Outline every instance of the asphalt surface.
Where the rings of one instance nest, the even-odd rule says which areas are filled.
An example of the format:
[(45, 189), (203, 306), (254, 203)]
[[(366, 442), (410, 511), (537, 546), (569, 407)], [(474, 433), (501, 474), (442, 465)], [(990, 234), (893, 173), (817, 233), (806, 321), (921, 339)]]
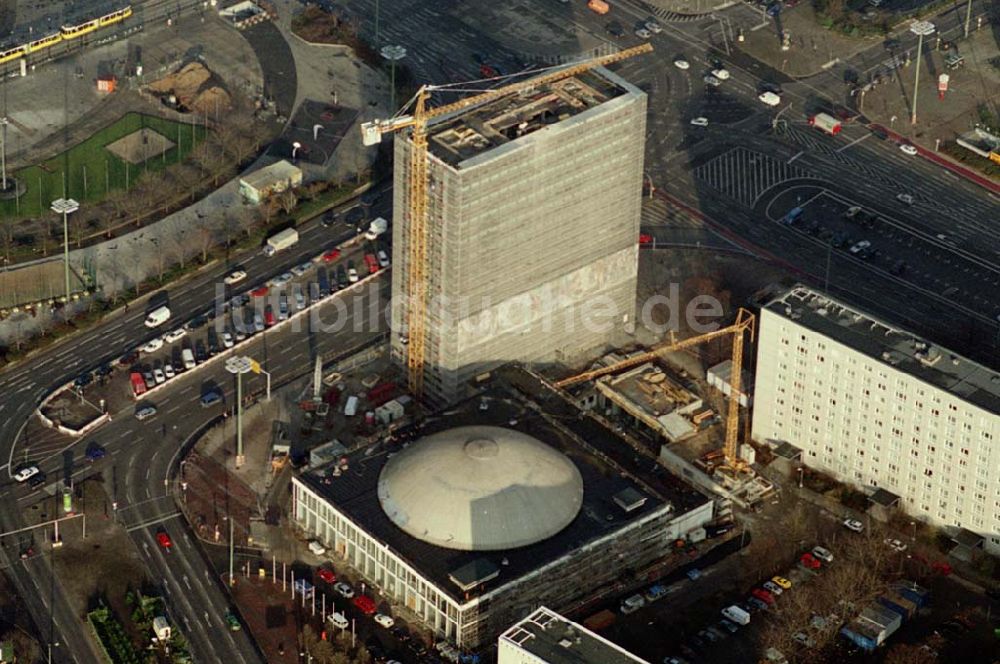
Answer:
[[(222, 661), (231, 656), (246, 662), (263, 661), (243, 631), (216, 640), (206, 628), (219, 626), (229, 604), (210, 570), (176, 517), (177, 508), (164, 483), (181, 442), (203, 423), (220, 414), (216, 409), (189, 408), (173, 418), (165, 431), (166, 412), (138, 426), (132, 416), (117, 417), (93, 435), (108, 447), (108, 462), (90, 469), (83, 458), (89, 438), (79, 440), (66, 450), (42, 449), (38, 457), (28, 445), (27, 459), (38, 464), (53, 482), (67, 471), (77, 480), (99, 471), (110, 481), (119, 501), (120, 518), (131, 528), (130, 534), (147, 557), (153, 579), (162, 578), (172, 616), (202, 661)], [(13, 469), (24, 460), (24, 447), (16, 447), (23, 427), (44, 395), (74, 379), (83, 372), (114, 361), (127, 350), (165, 332), (144, 327), (145, 310), (135, 304), (128, 313), (115, 315), (103, 324), (37, 355), (0, 377), (0, 391), (7, 395), (0, 407), (0, 446), (5, 474), (0, 486), (0, 527), (5, 532), (24, 526), (19, 510), (39, 496), (10, 478)], [(98, 662), (81, 619), (69, 608), (46, 555), (20, 560), (16, 538), (7, 537), (0, 548), (0, 565), (10, 570), (10, 576), (46, 640), (60, 645), (53, 648), (53, 662)], [(268, 260), (258, 253), (232, 258), (249, 273), (245, 285), (249, 288), (314, 257), (317, 253), (356, 235), (356, 228), (340, 224), (324, 229), (315, 221), (300, 227), (300, 243)], [(218, 264), (166, 293), (174, 322), (185, 321), (208, 309), (230, 266)], [(277, 330), (257, 336), (247, 352), (266, 359), (274, 384), (313, 367), (308, 359), (283, 353), (266, 353), (261, 347), (273, 342), (278, 346), (285, 332)], [(311, 352), (345, 351), (370, 339), (374, 332), (355, 332), (349, 324), (340, 332), (310, 335)], [(227, 401), (231, 403), (232, 382), (218, 361), (205, 369), (227, 392)], [(154, 538), (160, 524), (171, 532), (174, 545), (169, 554), (159, 549)], [(161, 402), (193, 381), (190, 377), (156, 393)], [(391, 201), (383, 189), (371, 213), (385, 216)], [(55, 625), (50, 635), (50, 605)], [(66, 464), (64, 454), (71, 454), (72, 464)]]

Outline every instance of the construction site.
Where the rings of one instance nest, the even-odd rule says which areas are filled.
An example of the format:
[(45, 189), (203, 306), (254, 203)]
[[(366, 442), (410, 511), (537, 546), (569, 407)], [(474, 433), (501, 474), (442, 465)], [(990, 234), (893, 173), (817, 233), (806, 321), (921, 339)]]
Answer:
[[(395, 142), (393, 246), (393, 292), (408, 304), (393, 310), (392, 354), (408, 370), (410, 390), (438, 405), (466, 396), (468, 379), (508, 361), (570, 364), (609, 348), (634, 322), (646, 102), (646, 94), (601, 66), (649, 51), (648, 45), (550, 72), (429, 109), (426, 105), (438, 88), (424, 85), (412, 102), (412, 113), (362, 125), (364, 142), (372, 146), (384, 135), (406, 129)], [(612, 311), (607, 320), (593, 326), (587, 317), (597, 299)]]

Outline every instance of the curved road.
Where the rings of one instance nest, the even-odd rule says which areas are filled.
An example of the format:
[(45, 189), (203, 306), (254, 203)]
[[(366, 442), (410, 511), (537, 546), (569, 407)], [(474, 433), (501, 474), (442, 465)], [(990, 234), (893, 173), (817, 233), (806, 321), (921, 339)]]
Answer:
[[(45, 459), (31, 458), (54, 480), (67, 472), (77, 478), (101, 469), (121, 500), (122, 517), (147, 560), (154, 582), (158, 577), (164, 583), (170, 610), (200, 661), (225, 661), (233, 658), (247, 662), (263, 662), (244, 632), (228, 633), (221, 639), (216, 633), (228, 604), (203, 557), (178, 522), (169, 518), (177, 509), (163, 482), (181, 439), (219, 412), (198, 409), (192, 401), (166, 435), (155, 426), (165, 424), (166, 411), (143, 424), (142, 431), (114, 440), (113, 435), (137, 424), (132, 417), (119, 418), (97, 430), (102, 440), (110, 440), (108, 462), (91, 471), (82, 458), (86, 439), (75, 442), (67, 451), (70, 463), (56, 450)], [(0, 375), (0, 392), (7, 395), (0, 405), (0, 469), (7, 471), (0, 482), (0, 528), (4, 533), (24, 526), (19, 510), (30, 491), (11, 480), (12, 468), (24, 459), (21, 448), (14, 459), (15, 442), (43, 396), (84, 372), (114, 361), (128, 349), (162, 333), (144, 327), (145, 312), (136, 308), (126, 314), (116, 313), (99, 325), (52, 347)], [(0, 546), (0, 561), (26, 604), (44, 640), (55, 643), (51, 659), (58, 662), (97, 662), (83, 623), (68, 605), (46, 554), (20, 561), (16, 537), (4, 537)], [(354, 236), (355, 231), (339, 224), (327, 230), (314, 221), (300, 226), (300, 243), (268, 260), (256, 252), (238, 261), (248, 273), (246, 288), (310, 259), (322, 250)], [(184, 321), (208, 309), (230, 265), (215, 264), (178, 286), (167, 290), (173, 321)], [(354, 334), (349, 325), (341, 333), (311, 335), (309, 352), (343, 351), (367, 341), (372, 335)], [(302, 366), (274, 351), (267, 364), (275, 383), (303, 370)], [(159, 549), (152, 538), (160, 522), (172, 532), (175, 545), (169, 554)], [(386, 216), (391, 200), (387, 186), (380, 191), (372, 213)], [(256, 336), (250, 352), (261, 358), (261, 348), (281, 333), (277, 330)], [(157, 391), (155, 401), (165, 401), (190, 380)], [(223, 372), (219, 361), (206, 371)], [(231, 383), (217, 376), (219, 386)], [(53, 609), (50, 632), (50, 605)]]

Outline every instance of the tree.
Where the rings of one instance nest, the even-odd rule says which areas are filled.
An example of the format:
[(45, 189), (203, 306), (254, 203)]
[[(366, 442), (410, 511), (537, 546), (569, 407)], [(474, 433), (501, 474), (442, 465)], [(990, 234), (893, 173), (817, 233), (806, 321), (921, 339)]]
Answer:
[(286, 215), (291, 213), (297, 205), (298, 197), (296, 193), (291, 189), (287, 189), (279, 194), (277, 197), (280, 208), (284, 211)]
[(884, 660), (885, 664), (934, 664), (938, 661), (938, 657), (930, 651), (923, 648), (917, 644), (895, 643), (888, 651)]
[(198, 236), (200, 245), (201, 259), (202, 264), (207, 263), (207, 255), (208, 251), (214, 243), (214, 236), (211, 228), (202, 225), (198, 230)]

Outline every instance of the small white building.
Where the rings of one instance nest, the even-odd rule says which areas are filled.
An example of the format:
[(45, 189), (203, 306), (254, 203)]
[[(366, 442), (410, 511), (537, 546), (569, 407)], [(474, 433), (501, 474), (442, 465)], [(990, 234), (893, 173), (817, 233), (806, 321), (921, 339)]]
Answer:
[(239, 184), (239, 192), (247, 202), (257, 205), (273, 195), (300, 186), (303, 180), (303, 175), (301, 170), (286, 160), (282, 160), (257, 170), (240, 179)]
[(156, 639), (161, 642), (170, 640), (171, 636), (171, 627), (165, 616), (155, 616), (153, 622), (153, 629)]

